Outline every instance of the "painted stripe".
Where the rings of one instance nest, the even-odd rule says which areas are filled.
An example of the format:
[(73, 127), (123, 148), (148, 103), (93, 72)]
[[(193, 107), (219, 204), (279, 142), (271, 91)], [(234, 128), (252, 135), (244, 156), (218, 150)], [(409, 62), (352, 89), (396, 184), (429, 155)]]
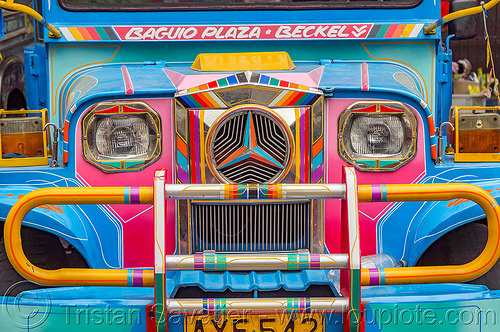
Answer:
[(281, 101), (282, 102), (284, 97), (287, 95), (288, 91), (284, 90), (277, 95), (269, 105), (270, 106), (274, 106), (281, 105)]
[(323, 175), (323, 164), (319, 164), (321, 165), (313, 171), (312, 179), (313, 183), (318, 183), (321, 179)]
[(122, 64), (121, 69), (125, 87), (125, 93), (128, 95), (134, 94), (134, 90), (130, 75), (126, 66)]
[(104, 29), (105, 28), (99, 27), (95, 27), (96, 32), (97, 32), (101, 39), (102, 40), (106, 41), (110, 40), (109, 36), (108, 35)]
[(415, 24), (408, 24), (403, 31), (401, 35), (401, 37), (405, 38), (408, 37), (415, 26)]
[(428, 115), (427, 119), (429, 127), (430, 136), (435, 136), (436, 132), (435, 131), (435, 126), (432, 114)]
[(131, 187), (130, 190), (130, 203), (133, 204), (139, 204), (141, 203), (140, 196), (140, 187)]
[(371, 268), (373, 269), (369, 269), (369, 276), (370, 278), (369, 285), (379, 285), (380, 283), (380, 273), (378, 268)]
[(367, 38), (375, 38), (378, 33), (379, 29), (380, 29), (381, 25), (377, 25), (379, 24), (375, 25), (374, 25)]
[(214, 106), (217, 107), (225, 107), (226, 105), (215, 93), (210, 91), (206, 95), (207, 99), (209, 99)]
[(310, 129), (310, 121), (309, 108), (305, 108), (304, 111), (304, 183), (309, 183), (310, 181), (310, 167), (311, 169), (310, 160), (310, 145), (309, 141), (311, 127)]
[(142, 287), (143, 285), (143, 270), (133, 270), (132, 279), (132, 286), (135, 287)]
[(361, 65), (361, 83), (362, 91), (368, 91), (369, 89), (369, 81), (368, 66), (366, 62), (363, 62)]
[(194, 120), (193, 126), (194, 130), (194, 134), (195, 156), (195, 167), (196, 175), (198, 180), (201, 180), (200, 159), (200, 127), (200, 117), (199, 119), (200, 112), (201, 111), (197, 110), (193, 112), (194, 114), (193, 118)]
[(68, 27), (69, 30), (75, 39), (75, 40), (80, 41), (84, 41), (84, 39), (81, 35), (77, 28), (73, 27)]
[(70, 41), (74, 41), (76, 40), (74, 36), (71, 33), (68, 28), (64, 27), (61, 27), (60, 30), (63, 35), (66, 39), (66, 40)]
[(314, 170), (322, 164), (323, 160), (323, 151), (320, 151), (313, 159), (312, 165), (313, 169)]
[(391, 24), (388, 29), (384, 36), (384, 38), (392, 38), (398, 26), (397, 24)]
[(373, 185), (371, 186), (372, 192), (372, 202), (380, 202), (382, 199), (382, 190), (381, 185)]
[(385, 270), (382, 268), (379, 269), (379, 275), (380, 273), (379, 278), (380, 278), (379, 283), (380, 285), (384, 285), (385, 283)]
[(296, 92), (295, 96), (294, 97), (287, 106), (290, 106), (299, 105), (298, 101), (307, 93), (304, 92)]
[(95, 29), (94, 27), (86, 27), (86, 29), (90, 36), (92, 40), (101, 40), (100, 36), (99, 35)]
[(185, 184), (188, 183), (188, 176), (187, 171), (183, 169), (180, 165), (177, 165), (177, 177), (180, 182)]
[(375, 38), (384, 38), (385, 35), (390, 26), (389, 24), (384, 24), (383, 26), (382, 24)]
[(189, 95), (188, 96), (184, 96), (180, 98), (190, 107), (188, 108), (194, 108), (199, 107), (199, 106), (195, 104), (195, 100)]
[(77, 27), (77, 29), (82, 36), (85, 40), (92, 40), (91, 36), (90, 35), (84, 27)]
[(126, 204), (130, 204), (130, 187), (124, 187), (124, 203)]
[(393, 35), (393, 38), (399, 38), (403, 32), (406, 26), (406, 24), (399, 24), (396, 30)]
[(412, 30), (409, 36), (411, 38), (416, 38), (420, 33), (424, 25), (425, 24), (416, 24), (414, 28)]
[(232, 76), (227, 77), (227, 82), (228, 80), (229, 85), (234, 85), (238, 83), (238, 81), (236, 75), (232, 75)]
[(104, 27), (104, 31), (105, 31), (107, 35), (110, 40), (119, 40), (119, 39), (116, 35), (112, 28), (110, 27)]

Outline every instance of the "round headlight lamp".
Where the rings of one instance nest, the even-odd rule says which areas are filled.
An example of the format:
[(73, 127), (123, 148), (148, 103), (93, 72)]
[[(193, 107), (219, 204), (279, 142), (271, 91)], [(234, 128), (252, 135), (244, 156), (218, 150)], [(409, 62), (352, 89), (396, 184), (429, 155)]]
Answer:
[(339, 153), (342, 158), (359, 169), (372, 171), (395, 170), (412, 159), (416, 153), (417, 122), (413, 113), (400, 103), (356, 103), (344, 111), (339, 118)]
[(82, 124), (84, 159), (106, 172), (140, 170), (155, 161), (161, 155), (160, 117), (149, 106), (143, 103), (99, 103), (84, 118)]

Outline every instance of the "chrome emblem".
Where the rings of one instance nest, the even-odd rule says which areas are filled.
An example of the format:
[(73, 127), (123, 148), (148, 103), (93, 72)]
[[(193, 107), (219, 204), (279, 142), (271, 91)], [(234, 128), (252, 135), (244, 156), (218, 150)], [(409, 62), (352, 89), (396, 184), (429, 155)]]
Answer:
[(258, 109), (246, 109), (228, 115), (218, 122), (211, 137), (210, 148), (210, 156), (212, 169), (222, 181), (232, 183), (266, 183), (279, 181), (290, 162), (290, 134), (280, 120), (274, 114)]

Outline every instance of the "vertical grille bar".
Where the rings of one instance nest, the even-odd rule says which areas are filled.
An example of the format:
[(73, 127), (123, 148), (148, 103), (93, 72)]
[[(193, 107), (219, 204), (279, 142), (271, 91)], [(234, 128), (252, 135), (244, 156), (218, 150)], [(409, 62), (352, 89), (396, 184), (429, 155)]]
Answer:
[(310, 232), (311, 222), (310, 209), (311, 201), (300, 201), (289, 203), (264, 203), (254, 204), (250, 203), (236, 204), (214, 204), (195, 202), (191, 204), (192, 208), (193, 238), (193, 252), (198, 253), (208, 250), (220, 252), (249, 252), (272, 251), (293, 251), (301, 249), (310, 249)]

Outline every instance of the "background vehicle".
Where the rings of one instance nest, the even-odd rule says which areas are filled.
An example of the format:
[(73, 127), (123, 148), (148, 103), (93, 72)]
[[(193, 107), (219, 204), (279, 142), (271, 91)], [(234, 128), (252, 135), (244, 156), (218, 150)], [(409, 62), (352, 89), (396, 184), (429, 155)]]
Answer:
[[(227, 3), (191, 2), (50, 0), (32, 5), (51, 25), (52, 33), (35, 23), (36, 44), (24, 50), (28, 111), (3, 111), (0, 170), (0, 217), (5, 219), (15, 202), (37, 188), (134, 187), (151, 186), (156, 169), (164, 168), (166, 184), (314, 184), (342, 182), (342, 166), (353, 166), (360, 185), (410, 183), (414, 184), (471, 183), (488, 191), (496, 200), (500, 194), (498, 154), (499, 108), (469, 110), (451, 107), (451, 52), (441, 39), (440, 30), (423, 32), (441, 16), (439, 2), (406, 0), (347, 2), (267, 1)], [(300, 198), (290, 202), (276, 198), (267, 203), (231, 201), (223, 204), (203, 199), (167, 201), (165, 211), (166, 224), (165, 255), (180, 255), (305, 252), (315, 255), (342, 251), (341, 201)], [(33, 264), (48, 269), (84, 267), (95, 269), (145, 269), (154, 267), (154, 211), (152, 205), (61, 205), (51, 202), (34, 209), (24, 220), (23, 242), (26, 255)], [(473, 202), (459, 197), (451, 201), (359, 204), (360, 253), (365, 256), (384, 253), (409, 266), (467, 263), (484, 249), (488, 233), (483, 210)], [(165, 290), (171, 298), (266, 297), (298, 298), (339, 294), (326, 271), (229, 272), (174, 271), (166, 273)], [(62, 303), (75, 295), (105, 309), (111, 299), (151, 298), (153, 291), (124, 295), (123, 289), (108, 288), (106, 297), (95, 296), (95, 289), (58, 289), (49, 295)], [(15, 283), (24, 279), (13, 270), (5, 252), (0, 252), (0, 291), (11, 297), (36, 285)], [(475, 298), (486, 289), (451, 285), (446, 294), (467, 293)], [(436, 129), (451, 120), (456, 127), (440, 146)], [(498, 289), (497, 269), (493, 268), (479, 283)], [(198, 327), (174, 323), (170, 328)], [(129, 324), (144, 328), (146, 320)], [(437, 152), (449, 143), (448, 154)]]

